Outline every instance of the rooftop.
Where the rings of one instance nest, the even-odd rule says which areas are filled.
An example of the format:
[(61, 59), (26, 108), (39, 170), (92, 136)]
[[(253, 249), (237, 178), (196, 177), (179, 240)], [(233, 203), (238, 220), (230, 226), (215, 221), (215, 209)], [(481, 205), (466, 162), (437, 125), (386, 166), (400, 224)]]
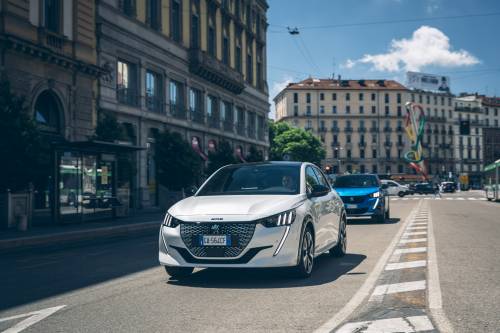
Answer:
[(323, 79), (309, 78), (296, 83), (291, 83), (285, 88), (293, 90), (314, 89), (322, 89), (329, 90), (327, 89), (356, 90), (408, 90), (405, 86), (394, 80), (369, 80), (359, 79), (361, 80)]

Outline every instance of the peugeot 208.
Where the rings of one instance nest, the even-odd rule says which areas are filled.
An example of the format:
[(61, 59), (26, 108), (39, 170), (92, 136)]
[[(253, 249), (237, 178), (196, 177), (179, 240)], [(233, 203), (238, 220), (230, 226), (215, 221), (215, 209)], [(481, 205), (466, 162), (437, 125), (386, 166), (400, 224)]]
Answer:
[(195, 267), (292, 267), (295, 274), (302, 277), (309, 277), (312, 271), (315, 257), (327, 251), (334, 256), (343, 256), (346, 252), (346, 218), (342, 201), (335, 191), (331, 188), (322, 171), (313, 164), (297, 162), (264, 162), (252, 164), (230, 165), (217, 170), (200, 188), (194, 195), (177, 203), (168, 210), (161, 226), (159, 244), (159, 260), (170, 276), (177, 278), (191, 274)]

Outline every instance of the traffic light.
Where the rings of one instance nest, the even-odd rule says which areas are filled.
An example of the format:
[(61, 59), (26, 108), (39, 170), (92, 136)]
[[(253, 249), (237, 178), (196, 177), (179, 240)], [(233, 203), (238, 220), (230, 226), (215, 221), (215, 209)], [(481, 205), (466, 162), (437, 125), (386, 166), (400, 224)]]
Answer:
[(330, 174), (332, 173), (332, 167), (328, 165), (325, 167), (325, 173)]
[(468, 120), (460, 120), (460, 127), (459, 131), (460, 135), (470, 135), (470, 121)]

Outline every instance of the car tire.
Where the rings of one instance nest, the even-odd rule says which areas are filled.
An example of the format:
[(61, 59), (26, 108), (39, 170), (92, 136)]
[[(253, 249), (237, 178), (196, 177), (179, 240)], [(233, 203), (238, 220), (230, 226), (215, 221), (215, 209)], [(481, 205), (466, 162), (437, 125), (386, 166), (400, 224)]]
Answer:
[(383, 222), (388, 222), (390, 219), (390, 207), (388, 207), (387, 211), (385, 213), (385, 221)]
[(306, 227), (303, 232), (299, 246), (299, 257), (298, 264), (293, 269), (293, 276), (300, 278), (307, 278), (311, 276), (312, 271), (314, 264), (314, 239), (311, 227)]
[(492, 201), (492, 198), (487, 198), (488, 201)]
[(339, 235), (337, 243), (334, 247), (329, 250), (329, 254), (334, 257), (343, 257), (347, 253), (346, 248), (347, 250), (347, 243), (346, 222), (346, 218), (345, 215), (342, 219), (341, 224), (339, 231)]
[(193, 272), (194, 268), (192, 267), (180, 267), (168, 266), (164, 266), (166, 271), (169, 276), (175, 279), (184, 278), (188, 276)]
[(405, 192), (401, 191), (398, 193), (399, 198), (400, 197), (404, 197), (405, 196)]

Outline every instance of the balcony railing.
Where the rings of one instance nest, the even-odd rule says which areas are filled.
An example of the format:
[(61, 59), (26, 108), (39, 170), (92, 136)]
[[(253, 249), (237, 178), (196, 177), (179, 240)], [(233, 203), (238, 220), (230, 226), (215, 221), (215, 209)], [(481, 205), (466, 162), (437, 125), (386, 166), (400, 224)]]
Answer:
[(353, 132), (353, 128), (351, 127), (346, 127), (345, 130), (345, 132)]
[(358, 132), (363, 133), (365, 133), (366, 132), (366, 128), (364, 127), (359, 127), (358, 130)]
[(238, 135), (243, 136), (245, 136), (245, 125), (242, 123), (237, 123), (236, 126), (236, 130)]
[(247, 129), (248, 137), (251, 138), (255, 138), (255, 126), (249, 126)]
[(455, 107), (455, 111), (460, 112), (470, 112), (479, 113), (481, 112), (481, 108), (477, 107)]
[(186, 119), (187, 115), (185, 108), (181, 105), (171, 104), (170, 109), (170, 113), (174, 118), (181, 119)]
[(219, 129), (220, 127), (220, 121), (219, 117), (211, 116), (209, 116), (207, 120), (208, 120), (208, 125), (209, 127)]
[(393, 143), (391, 142), (385, 141), (384, 144), (385, 147), (392, 147)]
[(338, 127), (332, 127), (331, 130), (333, 133), (339, 133), (340, 132), (340, 128)]
[(162, 113), (162, 98), (150, 95), (147, 95), (146, 98), (146, 108), (150, 111), (157, 113)]
[(332, 142), (331, 145), (333, 147), (340, 147), (340, 143), (338, 142)]
[(325, 127), (320, 127), (319, 130), (319, 132), (327, 132), (327, 128)]
[(404, 142), (400, 141), (402, 142), (398, 142), (395, 144), (398, 144), (396, 145), (400, 147), (404, 146)]
[(118, 88), (117, 91), (117, 98), (119, 102), (125, 104), (133, 106), (137, 106), (138, 104), (138, 97), (137, 90), (129, 88)]
[(371, 127), (370, 130), (371, 133), (375, 133), (379, 131), (378, 127)]
[(399, 132), (403, 132), (403, 127), (399, 126), (397, 128), (396, 126), (396, 131)]
[(386, 132), (392, 132), (392, 128), (390, 127), (384, 127), (383, 131)]
[(228, 119), (228, 120), (223, 121), (223, 128), (226, 132), (227, 131), (233, 132), (234, 130), (234, 125), (233, 121)]
[(259, 128), (257, 132), (257, 136), (258, 140), (264, 141), (265, 137), (265, 132), (264, 130)]
[(202, 110), (192, 110), (191, 108), (190, 113), (191, 121), (195, 122), (196, 123), (203, 124), (205, 123), (204, 114)]
[(360, 142), (358, 143), (359, 147), (366, 147), (366, 142), (362, 141), (364, 142)]

